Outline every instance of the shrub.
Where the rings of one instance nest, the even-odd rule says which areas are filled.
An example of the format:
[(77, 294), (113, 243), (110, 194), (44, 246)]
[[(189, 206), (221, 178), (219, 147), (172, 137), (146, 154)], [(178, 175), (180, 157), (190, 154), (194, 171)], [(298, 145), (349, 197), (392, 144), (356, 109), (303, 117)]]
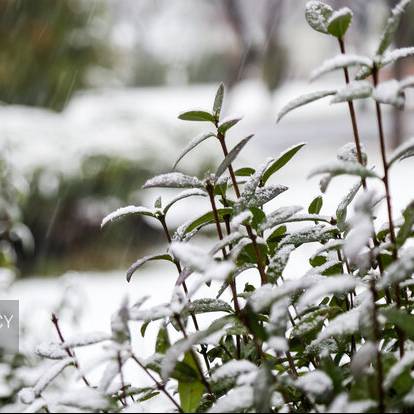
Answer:
[[(143, 297), (131, 307), (126, 301), (112, 318), (110, 334), (88, 334), (66, 340), (55, 315), (52, 319), (60, 339), (56, 343), (40, 346), (36, 352), (43, 357), (57, 360), (33, 387), (20, 391), (20, 400), (34, 411), (50, 408), (44, 389), (67, 367), (72, 366), (79, 370), (86, 387), (72, 399), (66, 389), (55, 404), (97, 411), (140, 410), (140, 402), (163, 394), (171, 404), (171, 409), (180, 412), (362, 412), (408, 411), (414, 403), (414, 380), (411, 373), (414, 362), (413, 342), (414, 337), (413, 294), (414, 251), (410, 246), (413, 237), (414, 203), (409, 204), (400, 218), (394, 220), (388, 175), (395, 163), (414, 155), (414, 141), (408, 141), (391, 155), (385, 154), (385, 139), (382, 121), (382, 104), (404, 107), (404, 89), (413, 84), (413, 78), (378, 83), (378, 72), (386, 65), (414, 53), (414, 47), (389, 51), (393, 33), (408, 2), (403, 0), (393, 9), (373, 58), (346, 54), (344, 37), (352, 19), (352, 12), (347, 8), (336, 11), (318, 0), (307, 3), (306, 18), (313, 29), (338, 39), (341, 54), (323, 63), (313, 74), (314, 78), (336, 69), (344, 72), (346, 85), (333, 90), (318, 91), (291, 101), (279, 112), (279, 120), (291, 110), (327, 96), (335, 103), (347, 102), (355, 140), (340, 150), (336, 161), (317, 167), (309, 176), (322, 175), (321, 189), (324, 194), (337, 175), (349, 175), (356, 183), (344, 196), (333, 215), (321, 215), (323, 196), (318, 194), (304, 213), (299, 206), (280, 206), (272, 212), (264, 206), (288, 188), (270, 181), (304, 147), (302, 143), (289, 148), (277, 157), (268, 159), (256, 168), (233, 169), (233, 163), (252, 138), (248, 136), (231, 149), (227, 148), (226, 135), (240, 119), (223, 119), (221, 115), (224, 87), (220, 84), (211, 111), (188, 111), (179, 116), (180, 120), (206, 122), (207, 132), (191, 141), (178, 158), (175, 165), (205, 140), (217, 140), (223, 151), (223, 160), (216, 170), (201, 178), (173, 172), (157, 176), (147, 181), (143, 188), (177, 188), (183, 191), (167, 203), (159, 196), (153, 207), (129, 206), (115, 211), (103, 220), (102, 225), (133, 215), (144, 215), (158, 221), (168, 242), (168, 250), (137, 260), (127, 272), (127, 281), (148, 261), (165, 260), (177, 268), (177, 279), (170, 302), (147, 308)], [(359, 139), (357, 119), (353, 103), (354, 99), (371, 99), (376, 110), (383, 174), (373, 169)], [(103, 342), (107, 342), (104, 374), (98, 388), (85, 377), (73, 349)], [(172, 233), (167, 225), (168, 212), (185, 197), (204, 197), (208, 209), (196, 219), (186, 222)], [(302, 245), (317, 242), (319, 247), (309, 259), (312, 269), (296, 280), (284, 280), (283, 273), (291, 254)], [(149, 324), (158, 321), (159, 329), (153, 357), (142, 360), (130, 342), (136, 333), (135, 324), (140, 322), (142, 336)], [(140, 389), (126, 380), (124, 371), (126, 363), (134, 365), (152, 380), (152, 386)], [(195, 243), (198, 234), (209, 225), (216, 229), (217, 241), (207, 249)], [(375, 210), (382, 201), (387, 205), (388, 221), (384, 225), (376, 223)], [(369, 187), (372, 181), (383, 182), (384, 192), (377, 194)], [(252, 276), (244, 287), (240, 286), (240, 276), (247, 271)], [(200, 298), (197, 294), (207, 284), (210, 295)], [(351, 81), (350, 67), (357, 67), (356, 79)], [(227, 290), (231, 296), (231, 301), (224, 300)], [(353, 202), (354, 213), (349, 212)], [(211, 313), (210, 318), (200, 316)]]

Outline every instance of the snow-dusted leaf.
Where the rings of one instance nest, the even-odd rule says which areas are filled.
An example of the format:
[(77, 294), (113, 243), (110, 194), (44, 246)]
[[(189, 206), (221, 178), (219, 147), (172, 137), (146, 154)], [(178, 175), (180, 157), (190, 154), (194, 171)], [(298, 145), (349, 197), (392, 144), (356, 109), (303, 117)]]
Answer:
[(333, 177), (341, 175), (353, 175), (358, 176), (362, 178), (366, 178), (370, 177), (375, 178), (380, 178), (375, 172), (367, 168), (356, 162), (339, 161), (335, 161), (321, 166), (316, 168), (309, 173), (309, 178), (316, 175), (328, 173)]
[(240, 375), (252, 372), (257, 372), (258, 369), (256, 365), (251, 362), (247, 360), (232, 360), (217, 368), (214, 372), (212, 376), (212, 380), (216, 382), (222, 381), (227, 378), (236, 378)]
[(394, 306), (389, 306), (389, 307), (381, 309), (381, 314), (385, 317), (387, 322), (396, 326), (400, 328), (408, 339), (413, 340), (414, 338), (414, 315), (406, 313), (406, 310), (399, 309)]
[(214, 259), (203, 249), (197, 246), (191, 244), (185, 243), (173, 242), (170, 247), (171, 251), (177, 259), (194, 270), (200, 272), (204, 272), (214, 264)]
[(377, 402), (372, 400), (359, 400), (353, 401), (349, 400), (347, 393), (342, 393), (337, 396), (330, 406), (328, 412), (333, 414), (336, 413), (364, 413), (377, 407)]
[(279, 156), (267, 169), (263, 174), (261, 180), (264, 185), (272, 175), (279, 170), (290, 161), (299, 150), (307, 144), (304, 141), (293, 146), (288, 148), (282, 152)]
[(89, 333), (79, 334), (73, 337), (68, 338), (62, 343), (60, 345), (62, 349), (66, 349), (78, 347), (82, 347), (91, 345), (106, 341), (111, 339), (111, 335), (107, 333), (103, 332), (91, 332)]
[(36, 397), (40, 396), (41, 394), (48, 386), (66, 367), (70, 366), (74, 366), (75, 362), (73, 358), (69, 357), (55, 363), (49, 368), (45, 371), (37, 381), (33, 388), (33, 392)]
[(316, 370), (307, 373), (299, 377), (296, 381), (295, 385), (304, 392), (313, 396), (320, 396), (328, 394), (333, 391), (333, 383), (331, 378), (324, 372), (320, 370)]
[(403, 212), (403, 216), (404, 220), (402, 225), (401, 225), (397, 235), (397, 242), (398, 246), (402, 246), (405, 242), (411, 235), (413, 233), (414, 221), (414, 201), (412, 201), (406, 208)]
[(370, 82), (362, 80), (360, 81), (355, 81), (351, 82), (344, 87), (338, 90), (332, 99), (330, 103), (338, 103), (350, 101), (358, 99), (362, 99), (370, 97), (372, 93), (372, 86)]
[(247, 204), (250, 199), (255, 195), (257, 189), (261, 182), (263, 174), (267, 168), (273, 161), (273, 159), (269, 158), (257, 168), (257, 169), (247, 180), (244, 186), (243, 191), (240, 198), (241, 198), (240, 203), (243, 205)]
[(331, 240), (330, 240), (317, 250), (315, 252), (311, 257), (312, 260), (316, 257), (321, 255), (322, 253), (327, 252), (333, 250), (337, 250), (343, 247), (343, 240), (339, 239), (333, 239)]
[(391, 14), (387, 21), (386, 25), (382, 34), (379, 45), (375, 54), (380, 56), (383, 55), (390, 45), (392, 43), (393, 37), (399, 25), (402, 15), (404, 12), (410, 1), (411, 0), (400, 0), (400, 2), (392, 9)]
[(340, 54), (332, 58), (331, 58), (323, 62), (321, 66), (320, 66), (311, 73), (311, 80), (315, 80), (325, 74), (336, 70), (341, 69), (348, 67), (355, 66), (365, 66), (371, 68), (373, 64), (372, 60), (365, 56), (356, 55), (352, 54)]
[(218, 131), (219, 133), (224, 135), (228, 130), (238, 123), (241, 119), (242, 118), (233, 118), (229, 119), (223, 119), (218, 126)]
[(344, 227), (347, 215), (347, 211), (348, 207), (351, 203), (355, 197), (362, 185), (362, 184), (363, 183), (359, 182), (357, 184), (352, 187), (346, 195), (341, 201), (337, 208), (336, 213), (337, 223), (339, 228), (343, 231)]
[(177, 202), (183, 199), (194, 196), (199, 196), (206, 197), (207, 193), (203, 190), (199, 189), (187, 189), (189, 190), (185, 190), (169, 201), (163, 210), (164, 215), (166, 215), (169, 209)]
[(403, 357), (392, 366), (388, 372), (384, 380), (384, 389), (389, 390), (398, 378), (405, 372), (409, 372), (414, 364), (414, 351), (410, 351), (405, 353)]
[(371, 341), (367, 341), (359, 348), (357, 352), (353, 357), (351, 363), (351, 370), (354, 377), (357, 378), (361, 377), (375, 360), (377, 352), (377, 345)]
[(208, 413), (221, 413), (244, 412), (250, 408), (253, 404), (254, 400), (253, 388), (250, 386), (243, 386), (239, 387), (236, 387), (226, 394), (217, 400), (214, 404), (208, 411)]
[(349, 292), (355, 289), (356, 285), (355, 279), (349, 276), (332, 276), (327, 278), (306, 291), (301, 297), (298, 303), (298, 310), (302, 311), (308, 306), (313, 304), (317, 300), (322, 298), (327, 295), (335, 294), (344, 294)]
[[(210, 254), (214, 255), (215, 254), (226, 246), (231, 245), (236, 243), (245, 236), (241, 233), (237, 231), (235, 231), (224, 237), (223, 238), (223, 239), (218, 241), (210, 250)], [(235, 227), (232, 226), (233, 230)]]
[[(210, 211), (193, 220), (189, 222), (185, 223), (181, 229), (180, 229), (183, 234), (190, 233), (195, 230), (208, 224), (213, 223), (215, 219), (214, 215), (212, 211)], [(220, 222), (224, 221), (224, 217), (230, 217), (233, 211), (233, 208), (222, 208), (217, 210), (217, 212)]]
[(189, 121), (206, 121), (214, 123), (215, 122), (215, 118), (213, 115), (206, 111), (200, 110), (191, 110), (193, 111), (189, 111), (181, 113), (178, 117), (179, 119)]
[(182, 151), (174, 163), (173, 168), (174, 170), (178, 164), (184, 157), (186, 155), (192, 150), (198, 146), (198, 145), (206, 140), (211, 137), (215, 137), (215, 134), (208, 132), (210, 133), (204, 133), (192, 139), (188, 144)]
[(190, 176), (177, 172), (171, 172), (173, 173), (162, 174), (154, 177), (146, 181), (143, 188), (156, 188), (154, 187), (163, 188), (204, 188), (202, 181), (195, 177)]
[(395, 149), (390, 156), (388, 163), (389, 167), (397, 161), (401, 161), (403, 160), (414, 156), (414, 137), (408, 140)]
[(98, 390), (90, 387), (85, 388), (76, 390), (77, 391), (66, 391), (60, 394), (58, 400), (59, 405), (62, 405), (89, 411), (96, 412), (106, 411), (110, 410), (110, 399)]
[(393, 79), (387, 81), (381, 82), (375, 89), (373, 93), (373, 98), (378, 102), (384, 104), (388, 104), (394, 106), (399, 109), (403, 109), (405, 104), (405, 96), (404, 92), (401, 87), (400, 83), (397, 80)]
[(219, 166), (216, 171), (215, 176), (218, 178), (222, 175), (237, 157), (241, 151), (253, 136), (254, 135), (249, 135), (249, 136), (241, 140), (228, 154)]
[(252, 198), (250, 198), (246, 205), (247, 208), (260, 207), (272, 200), (279, 195), (288, 190), (288, 187), (281, 185), (269, 185), (258, 189)]
[(259, 231), (264, 231), (271, 228), (284, 223), (302, 209), (302, 207), (296, 206), (291, 206), (289, 207), (282, 207), (277, 209), (267, 216), (265, 222), (260, 225)]
[(103, 227), (107, 224), (128, 215), (143, 215), (147, 216), (154, 217), (154, 212), (149, 209), (144, 207), (131, 205), (131, 206), (122, 207), (114, 211), (109, 214), (103, 219), (101, 223), (101, 227)]
[(348, 7), (345, 7), (333, 12), (329, 18), (327, 24), (327, 29), (328, 33), (338, 38), (338, 39), (342, 39), (349, 27), (352, 21), (353, 13)]
[(128, 282), (130, 281), (132, 276), (135, 272), (137, 270), (142, 266), (149, 261), (162, 260), (173, 262), (173, 258), (170, 255), (166, 254), (161, 254), (159, 255), (149, 255), (139, 259), (134, 263), (131, 265), (127, 271), (126, 278)]
[(281, 276), (286, 266), (289, 259), (291, 252), (295, 249), (294, 245), (286, 245), (276, 251), (274, 255), (270, 259), (269, 264), (267, 270), (267, 274), (270, 279), (277, 280)]
[(67, 353), (60, 345), (55, 342), (52, 342), (48, 343), (43, 343), (38, 346), (37, 345), (36, 351), (35, 351), (37, 355), (44, 358), (56, 360), (60, 359), (64, 359), (67, 358), (68, 354)]
[(215, 299), (209, 298), (205, 298), (203, 299), (197, 299), (191, 302), (188, 307), (189, 312), (196, 314), (214, 312), (221, 312), (232, 313), (233, 311), (232, 307), (226, 302), (222, 300)]
[(335, 90), (324, 90), (322, 91), (318, 91), (302, 95), (292, 100), (285, 105), (279, 112), (277, 116), (277, 123), (288, 113), (297, 108), (308, 104), (315, 101), (331, 95), (335, 95), (337, 91)]
[(320, 1), (313, 0), (306, 3), (305, 13), (305, 17), (309, 25), (315, 30), (324, 34), (328, 33), (328, 22), (333, 13), (333, 9), (328, 5)]
[(222, 107), (224, 95), (224, 84), (220, 83), (215, 96), (213, 107), (213, 113), (217, 120), (220, 116), (220, 115)]
[(386, 286), (401, 282), (409, 278), (411, 278), (414, 272), (414, 248), (410, 247), (403, 252), (398, 260), (392, 263), (386, 270), (383, 280), (383, 285)]
[(290, 232), (280, 243), (280, 247), (287, 245), (293, 245), (297, 247), (305, 243), (309, 243), (314, 242), (324, 243), (331, 239), (336, 237), (337, 231), (335, 227), (318, 224), (320, 225), (311, 226)]
[(414, 47), (404, 47), (406, 48), (401, 48), (390, 51), (386, 51), (382, 57), (380, 63), (381, 67), (389, 64), (394, 63), (398, 60), (414, 55)]

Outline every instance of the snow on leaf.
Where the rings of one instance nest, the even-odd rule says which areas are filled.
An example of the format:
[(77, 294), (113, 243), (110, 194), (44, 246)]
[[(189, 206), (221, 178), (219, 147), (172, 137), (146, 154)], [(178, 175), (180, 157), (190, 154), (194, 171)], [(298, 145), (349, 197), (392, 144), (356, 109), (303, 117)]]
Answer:
[(325, 165), (318, 167), (311, 171), (309, 178), (321, 174), (328, 173), (332, 177), (343, 175), (355, 175), (364, 178), (372, 177), (373, 178), (380, 178), (377, 174), (356, 162), (335, 161)]
[(338, 39), (342, 39), (349, 27), (352, 21), (353, 13), (347, 6), (336, 11), (334, 11), (328, 20), (327, 25), (327, 29), (330, 34), (338, 38)]
[(132, 276), (135, 272), (137, 270), (149, 261), (162, 260), (173, 262), (173, 258), (168, 254), (161, 254), (159, 255), (149, 255), (139, 259), (134, 263), (131, 265), (127, 271), (126, 278), (129, 283), (132, 277)]
[[(359, 162), (358, 157), (358, 152), (355, 143), (351, 142), (346, 144), (339, 149), (337, 153), (337, 158), (339, 161), (350, 162)], [(367, 160), (367, 156), (365, 152), (363, 147), (361, 147), (362, 157), (362, 164), (366, 166)]]
[(173, 173), (162, 174), (154, 177), (146, 181), (143, 188), (152, 188), (156, 187), (161, 188), (204, 188), (203, 184), (198, 178), (190, 176), (177, 172), (171, 172)]
[(190, 152), (200, 144), (210, 137), (214, 137), (215, 135), (214, 134), (209, 132), (210, 133), (204, 133), (199, 135), (192, 139), (179, 155), (175, 162), (174, 161), (173, 169), (175, 169), (179, 162)]
[(316, 284), (306, 291), (301, 297), (298, 303), (298, 308), (299, 312), (303, 312), (308, 306), (327, 295), (336, 294), (343, 294), (348, 292), (354, 290), (356, 286), (356, 282), (354, 278), (350, 276), (332, 276), (326, 278), (319, 283)]
[(309, 372), (299, 377), (296, 381), (296, 386), (303, 391), (314, 396), (321, 396), (325, 394), (328, 394), (333, 391), (333, 384), (331, 378), (324, 372), (320, 370), (314, 370), (316, 371)]
[(66, 391), (61, 394), (58, 399), (58, 404), (78, 408), (83, 410), (87, 410), (95, 412), (100, 411), (105, 411), (109, 409), (109, 399), (98, 390), (90, 387), (85, 388), (76, 390), (77, 391)]
[(362, 99), (370, 97), (372, 93), (372, 87), (370, 82), (362, 80), (363, 81), (355, 81), (351, 82), (341, 89), (339, 89), (332, 99), (330, 103), (340, 103), (354, 100), (358, 99)]
[(386, 51), (382, 57), (380, 63), (381, 67), (389, 64), (394, 63), (398, 60), (401, 59), (414, 55), (414, 47), (403, 47), (405, 48), (401, 48), (390, 51)]
[(69, 357), (55, 363), (43, 374), (41, 376), (37, 381), (33, 388), (33, 392), (36, 397), (40, 396), (41, 394), (54, 379), (67, 367), (76, 363), (73, 358)]
[(337, 231), (335, 227), (320, 224), (316, 225), (307, 227), (297, 230), (291, 232), (280, 242), (279, 246), (281, 247), (287, 245), (292, 244), (297, 247), (305, 243), (318, 242), (323, 243), (336, 236)]
[(226, 302), (222, 300), (215, 299), (209, 298), (202, 299), (197, 299), (191, 302), (188, 307), (189, 312), (197, 314), (201, 313), (218, 312), (223, 312), (232, 313), (233, 311), (232, 307)]
[(228, 154), (222, 162), (217, 169), (215, 174), (216, 178), (219, 178), (227, 169), (233, 162), (237, 157), (241, 151), (253, 136), (254, 135), (249, 135), (249, 136), (241, 140)]
[(254, 399), (253, 390), (252, 386), (243, 386), (234, 388), (229, 392), (222, 397), (218, 399), (212, 407), (207, 411), (210, 413), (220, 413), (243, 412), (250, 408), (253, 404)]
[(363, 413), (376, 408), (377, 406), (377, 402), (370, 400), (364, 400), (350, 401), (346, 393), (340, 393), (335, 399), (330, 406), (328, 412), (333, 414), (334, 413)]
[(341, 264), (341, 262), (335, 259), (331, 259), (333, 260), (327, 260), (326, 262), (319, 266), (314, 267), (307, 272), (306, 275), (313, 274), (319, 274), (323, 275), (326, 272), (336, 267)]
[(275, 280), (281, 276), (286, 266), (289, 259), (291, 252), (296, 248), (291, 244), (287, 244), (276, 251), (274, 255), (270, 259), (267, 271), (268, 276)]
[(312, 256), (311, 259), (313, 259), (325, 252), (333, 250), (339, 250), (343, 245), (343, 240), (339, 239), (333, 239), (331, 240), (330, 240), (317, 250), (315, 252)]
[(219, 123), (218, 127), (218, 131), (219, 133), (224, 135), (227, 131), (239, 122), (242, 118), (241, 117), (239, 118), (228, 118), (224, 119)]
[(129, 318), (133, 321), (138, 321), (147, 322), (162, 319), (171, 316), (173, 312), (172, 311), (169, 303), (166, 303), (152, 307), (148, 309), (139, 309), (131, 308)]
[(250, 199), (254, 196), (264, 173), (269, 166), (269, 165), (275, 160), (271, 158), (267, 158), (264, 163), (261, 164), (252, 175), (248, 178), (246, 183), (245, 183), (243, 191), (240, 198), (240, 202), (243, 204), (247, 204)]
[(63, 359), (67, 357), (69, 355), (61, 348), (60, 344), (58, 344), (54, 342), (49, 342), (51, 343), (43, 343), (39, 345), (36, 349), (35, 353), (39, 356), (49, 359)]
[(399, 25), (401, 17), (404, 12), (410, 1), (411, 0), (400, 0), (400, 2), (392, 9), (391, 14), (387, 21), (386, 25), (383, 32), (381, 36), (380, 42), (375, 55), (383, 55), (390, 45), (392, 41), (394, 35)]
[(373, 63), (371, 59), (365, 56), (356, 55), (352, 54), (340, 54), (336, 56), (323, 62), (321, 66), (314, 70), (311, 74), (311, 81), (315, 80), (325, 74), (336, 70), (341, 69), (352, 66), (361, 66), (372, 67)]
[(306, 94), (298, 97), (292, 100), (285, 105), (279, 112), (277, 116), (277, 122), (279, 122), (286, 114), (299, 107), (306, 105), (310, 103), (328, 96), (336, 94), (336, 90), (325, 90), (323, 91), (319, 91)]
[(279, 195), (284, 192), (288, 190), (288, 187), (281, 185), (268, 185), (268, 186), (257, 189), (254, 195), (248, 201), (246, 205), (249, 208), (260, 207), (272, 200)]
[(225, 247), (236, 243), (245, 236), (241, 233), (237, 231), (235, 231), (226, 236), (221, 240), (220, 240), (211, 248), (209, 253), (212, 255), (216, 254), (219, 251)]
[(407, 369), (411, 368), (414, 364), (414, 351), (410, 351), (405, 353), (403, 357), (392, 366), (388, 372), (384, 380), (384, 389), (389, 390), (400, 375), (404, 373)]
[(259, 231), (264, 231), (271, 228), (284, 223), (303, 208), (299, 206), (291, 206), (289, 207), (282, 207), (277, 209), (267, 216), (266, 220), (260, 226)]
[(202, 273), (214, 264), (214, 259), (203, 249), (194, 245), (186, 243), (173, 242), (170, 247), (171, 252), (173, 253), (175, 257), (188, 266), (194, 270)]
[(222, 83), (221, 82), (216, 93), (213, 106), (213, 113), (217, 119), (220, 115), (223, 102), (224, 94), (224, 84)]
[(361, 346), (353, 357), (351, 363), (351, 370), (354, 377), (357, 378), (364, 374), (366, 370), (375, 359), (377, 352), (377, 345), (371, 341), (367, 341), (366, 343)]
[(42, 397), (35, 399), (27, 408), (22, 411), (22, 413), (37, 413), (42, 411), (40, 410), (45, 410), (46, 413), (48, 409), (48, 404)]
[(391, 264), (386, 270), (384, 276), (382, 283), (384, 287), (392, 284), (401, 282), (412, 277), (414, 270), (414, 248), (411, 247), (403, 251), (399, 259)]
[(189, 190), (185, 190), (169, 201), (163, 210), (164, 215), (166, 215), (169, 209), (177, 202), (181, 200), (189, 197), (196, 196), (206, 197), (207, 193), (203, 190), (199, 189), (187, 189)]
[(132, 206), (128, 206), (120, 208), (112, 212), (105, 217), (104, 218), (101, 223), (101, 228), (105, 226), (105, 225), (121, 218), (128, 215), (144, 215), (154, 217), (154, 213), (149, 209), (144, 207), (138, 206), (134, 206), (130, 205)]
[(362, 182), (358, 182), (357, 184), (352, 187), (346, 195), (341, 201), (337, 208), (336, 212), (336, 216), (338, 224), (338, 226), (342, 231), (344, 228), (345, 222), (347, 215), (347, 211), (348, 207), (355, 197), (362, 185)]
[(107, 333), (103, 332), (90, 332), (92, 333), (79, 334), (66, 340), (59, 346), (63, 349), (88, 346), (91, 345), (106, 341), (111, 339), (111, 335)]
[(268, 323), (267, 329), (271, 335), (283, 335), (286, 330), (288, 319), (288, 313), (289, 307), (291, 302), (289, 296), (282, 299), (272, 304), (270, 312), (269, 321), (269, 325)]
[(212, 375), (212, 380), (216, 382), (222, 381), (227, 378), (235, 378), (242, 374), (253, 372), (257, 372), (257, 366), (251, 362), (247, 360), (232, 360), (217, 368)]
[(287, 341), (285, 337), (277, 336), (272, 336), (267, 342), (270, 348), (272, 348), (275, 352), (279, 353), (280, 352), (286, 352), (289, 350), (289, 346)]
[(393, 79), (379, 83), (373, 93), (373, 98), (378, 102), (384, 104), (388, 104), (394, 106), (399, 109), (403, 109), (405, 104), (405, 95), (403, 91), (399, 82)]
[(389, 167), (397, 161), (401, 161), (407, 158), (412, 157), (414, 156), (414, 137), (413, 137), (403, 143), (393, 151), (388, 162)]
[(333, 13), (333, 9), (328, 5), (320, 1), (313, 0), (307, 2), (305, 8), (305, 17), (309, 25), (315, 30), (322, 33), (327, 33), (328, 29), (328, 22)]

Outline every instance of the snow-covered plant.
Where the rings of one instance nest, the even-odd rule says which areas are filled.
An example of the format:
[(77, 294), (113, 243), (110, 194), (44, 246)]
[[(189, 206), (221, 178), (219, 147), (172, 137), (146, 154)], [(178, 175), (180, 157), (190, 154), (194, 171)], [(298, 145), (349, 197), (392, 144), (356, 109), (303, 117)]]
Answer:
[[(36, 353), (54, 362), (33, 386), (20, 392), (19, 401), (29, 411), (63, 411), (69, 408), (99, 412), (143, 412), (143, 401), (164, 399), (166, 412), (408, 412), (414, 404), (414, 379), (410, 372), (414, 366), (413, 249), (414, 202), (410, 203), (399, 218), (393, 215), (388, 173), (395, 163), (414, 155), (414, 141), (409, 141), (388, 157), (386, 153), (381, 104), (401, 105), (405, 87), (411, 86), (411, 80), (385, 85), (378, 82), (378, 73), (384, 65), (411, 54), (411, 49), (388, 52), (393, 33), (408, 1), (403, 0), (392, 11), (374, 58), (344, 53), (344, 37), (352, 21), (352, 12), (347, 8), (336, 11), (320, 1), (309, 1), (305, 16), (313, 29), (338, 39), (342, 55), (326, 62), (314, 72), (313, 78), (338, 69), (344, 72), (345, 84), (334, 90), (316, 92), (290, 102), (280, 111), (278, 119), (300, 106), (329, 95), (335, 103), (347, 102), (355, 141), (340, 149), (335, 160), (312, 170), (310, 176), (321, 175), (322, 194), (338, 175), (347, 175), (355, 181), (334, 212), (322, 214), (323, 194), (317, 195), (304, 212), (300, 206), (282, 204), (277, 197), (289, 189), (278, 182), (278, 171), (291, 161), (305, 144), (299, 143), (255, 167), (235, 168), (239, 154), (249, 146), (252, 136), (241, 139), (233, 148), (228, 148), (228, 133), (241, 119), (222, 117), (224, 86), (219, 85), (211, 110), (194, 110), (180, 114), (181, 120), (205, 123), (206, 132), (192, 140), (177, 156), (174, 167), (207, 139), (218, 143), (224, 158), (215, 170), (197, 178), (175, 171), (159, 175), (147, 181), (143, 188), (177, 189), (177, 195), (168, 201), (159, 195), (152, 207), (130, 206), (119, 209), (103, 219), (102, 226), (138, 213), (158, 222), (165, 234), (166, 246), (163, 251), (138, 259), (127, 272), (127, 281), (149, 261), (165, 260), (177, 269), (177, 277), (171, 288), (171, 300), (158, 305), (146, 305), (147, 298), (140, 298), (131, 306), (126, 299), (111, 320), (111, 332), (66, 337), (57, 319), (53, 317), (57, 341), (40, 345)], [(356, 112), (352, 101), (356, 99), (372, 99), (377, 116), (382, 168), (373, 168), (359, 138)], [(201, 197), (206, 209), (174, 230), (169, 227), (168, 215), (184, 198)], [(103, 366), (100, 380), (93, 382), (77, 357), (78, 350), (101, 343), (106, 354), (97, 364)], [(296, 260), (295, 250), (308, 246), (310, 270), (293, 279), (285, 278), (289, 260)], [(74, 393), (70, 384), (57, 397), (49, 398), (47, 390), (61, 371), (74, 370), (79, 380)], [(144, 359), (133, 340), (140, 333), (148, 342), (146, 331), (149, 324), (156, 324), (158, 331), (153, 355)], [(376, 209), (383, 201), (387, 207), (387, 223), (378, 223)], [(217, 237), (208, 245), (198, 242), (200, 234), (212, 229)], [(369, 185), (374, 181), (383, 183), (383, 192), (375, 192)], [(355, 79), (351, 79), (350, 66), (358, 69)], [(276, 209), (267, 207), (271, 200)], [(371, 74), (373, 83), (366, 79)]]

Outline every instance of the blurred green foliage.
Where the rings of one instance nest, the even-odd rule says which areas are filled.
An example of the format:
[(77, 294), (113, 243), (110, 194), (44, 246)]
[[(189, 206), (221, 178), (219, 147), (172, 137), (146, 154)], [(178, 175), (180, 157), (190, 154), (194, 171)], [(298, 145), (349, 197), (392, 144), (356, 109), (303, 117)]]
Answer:
[(43, 106), (58, 110), (62, 109), (74, 91), (86, 86), (86, 73), (93, 65), (104, 64), (103, 60), (108, 56), (104, 48), (104, 40), (101, 33), (93, 33), (98, 30), (91, 22), (92, 18), (98, 15), (103, 4), (95, 1), (90, 3), (78, 0), (0, 0), (0, 100), (6, 103)]

